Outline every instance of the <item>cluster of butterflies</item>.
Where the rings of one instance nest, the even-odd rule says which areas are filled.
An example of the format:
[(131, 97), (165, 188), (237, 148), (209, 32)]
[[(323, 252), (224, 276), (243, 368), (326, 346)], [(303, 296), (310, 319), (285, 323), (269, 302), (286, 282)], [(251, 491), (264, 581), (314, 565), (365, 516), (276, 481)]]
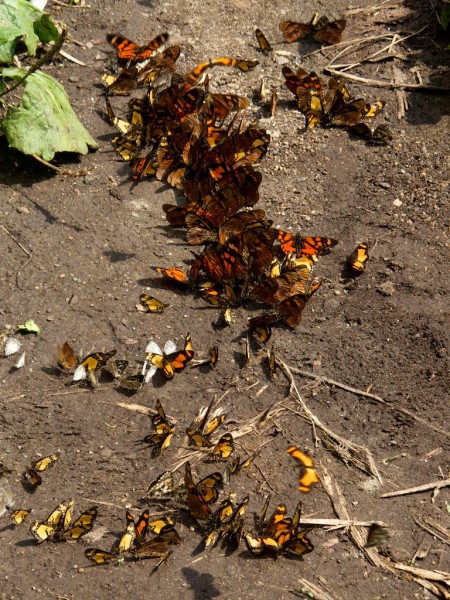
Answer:
[[(172, 553), (171, 546), (179, 543), (183, 540), (175, 528), (175, 522), (170, 516), (163, 516), (150, 521), (150, 511), (146, 508), (136, 521), (131, 513), (126, 510), (126, 527), (119, 540), (115, 543), (110, 551), (94, 548), (87, 548), (84, 554), (87, 558), (97, 564), (104, 564), (114, 560), (120, 563), (127, 557), (137, 560), (142, 559), (159, 558), (160, 560), (155, 568), (159, 567)], [(148, 533), (154, 534), (152, 538), (146, 539)]]
[[(44, 521), (35, 521), (29, 529), (39, 544), (45, 541), (59, 542), (64, 541), (77, 541), (92, 530), (97, 516), (97, 507), (92, 507), (85, 511), (72, 523), (73, 511), (73, 507), (74, 503), (72, 499), (67, 502), (58, 504), (56, 507)], [(10, 519), (14, 525), (19, 525), (27, 518), (33, 509), (22, 509), (13, 510), (10, 514)]]
[[(112, 140), (123, 159), (131, 162), (134, 179), (153, 175), (182, 191), (185, 199), (185, 205), (164, 204), (163, 209), (170, 226), (186, 229), (186, 242), (192, 246), (202, 246), (189, 269), (156, 267), (156, 271), (175, 284), (194, 288), (207, 303), (219, 308), (225, 323), (230, 324), (232, 309), (244, 305), (262, 305), (269, 308), (269, 312), (249, 320), (250, 332), (262, 343), (270, 338), (272, 325), (280, 322), (293, 329), (300, 323), (305, 305), (321, 285), (321, 281), (313, 276), (313, 269), (320, 255), (328, 254), (337, 241), (327, 237), (306, 237), (275, 228), (263, 209), (256, 209), (262, 175), (253, 165), (266, 153), (270, 139), (265, 130), (253, 124), (247, 126), (243, 112), (249, 100), (235, 95), (210, 93), (205, 75), (207, 69), (216, 66), (235, 66), (243, 70), (251, 69), (256, 63), (228, 58), (221, 58), (203, 63), (187, 74), (176, 74), (172, 48), (154, 55), (154, 51), (167, 40), (167, 34), (161, 34), (142, 48), (117, 34), (108, 36), (108, 41), (117, 49), (119, 64), (126, 64), (116, 78), (107, 80), (109, 93), (128, 93), (138, 87), (145, 87), (145, 96), (129, 100), (129, 121), (115, 117), (107, 96), (107, 113), (121, 133)], [(150, 295), (144, 294), (139, 298), (145, 311), (159, 313), (168, 306)], [(160, 367), (161, 358), (154, 358), (147, 377)], [(335, 98), (343, 96), (346, 89), (340, 82), (335, 89)], [(296, 83), (307, 84), (313, 77), (296, 77)], [(374, 105), (369, 110), (364, 102), (363, 113), (368, 116)], [(145, 157), (139, 156), (143, 148), (151, 150)], [(320, 88), (313, 97), (322, 99)], [(154, 352), (159, 357), (173, 352)], [(308, 99), (308, 103), (318, 112), (316, 105)], [(129, 82), (123, 88), (122, 80)]]
[[(183, 348), (177, 348), (177, 344), (172, 340), (168, 340), (162, 350), (154, 340), (147, 345), (145, 358), (142, 369), (129, 371), (129, 361), (125, 359), (115, 359), (116, 349), (106, 352), (94, 352), (79, 360), (70, 344), (66, 341), (63, 345), (57, 347), (57, 361), (60, 368), (65, 372), (74, 369), (72, 381), (77, 382), (88, 380), (93, 387), (97, 387), (99, 372), (105, 371), (116, 380), (118, 387), (133, 391), (137, 391), (157, 373), (161, 373), (167, 380), (172, 379), (175, 373), (185, 368), (192, 360), (194, 353), (191, 337), (187, 333)], [(218, 360), (218, 346), (213, 346), (209, 349), (207, 357), (192, 362), (192, 367), (207, 365), (215, 366)]]
[(327, 126), (347, 127), (352, 134), (367, 139), (371, 144), (380, 145), (387, 145), (392, 139), (392, 133), (386, 124), (378, 125), (373, 131), (364, 120), (374, 118), (384, 106), (383, 102), (378, 100), (372, 104), (361, 98), (354, 99), (343, 81), (337, 78), (331, 77), (327, 83), (314, 72), (309, 73), (300, 67), (295, 73), (290, 67), (285, 66), (282, 70), (286, 87), (293, 93), (297, 100), (297, 104), (299, 109), (305, 117), (307, 130), (318, 125)]
[[(226, 415), (220, 407), (209, 417), (213, 402), (212, 400), (208, 407), (202, 407), (186, 431), (189, 445), (210, 450), (209, 457), (211, 461), (218, 461), (227, 460), (234, 451), (234, 441), (231, 433), (224, 433), (217, 442), (212, 442), (211, 437), (218, 427), (224, 422)], [(160, 401), (156, 400), (156, 413), (151, 418), (153, 431), (142, 440), (152, 448), (152, 458), (160, 455), (161, 451), (169, 447), (176, 427), (167, 417)], [(255, 456), (251, 455), (241, 465), (239, 456), (236, 464), (234, 460), (228, 470), (230, 474), (234, 474), (241, 468), (250, 464)]]

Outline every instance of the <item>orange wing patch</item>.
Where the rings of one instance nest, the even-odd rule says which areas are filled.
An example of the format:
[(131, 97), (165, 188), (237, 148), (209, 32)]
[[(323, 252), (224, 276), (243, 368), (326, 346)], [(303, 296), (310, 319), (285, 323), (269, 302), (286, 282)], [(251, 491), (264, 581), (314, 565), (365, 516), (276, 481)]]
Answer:
[(305, 454), (296, 446), (292, 444), (287, 451), (292, 457), (300, 463), (301, 468), (301, 472), (299, 480), (299, 490), (304, 493), (308, 493), (313, 485), (319, 482), (319, 478), (314, 467), (313, 459)]

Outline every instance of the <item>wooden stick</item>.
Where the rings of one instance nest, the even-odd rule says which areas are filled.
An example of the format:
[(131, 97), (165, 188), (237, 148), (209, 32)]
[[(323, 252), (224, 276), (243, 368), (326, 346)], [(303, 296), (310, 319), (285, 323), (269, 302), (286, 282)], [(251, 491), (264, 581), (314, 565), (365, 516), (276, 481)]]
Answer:
[(385, 88), (393, 90), (398, 89), (403, 89), (407, 91), (418, 91), (434, 93), (446, 93), (450, 92), (450, 88), (435, 86), (424, 84), (419, 84), (395, 83), (365, 78), (354, 75), (352, 75), (330, 67), (325, 67), (324, 71), (332, 75), (345, 78), (369, 86)]
[(314, 379), (327, 384), (335, 386), (360, 396), (370, 398), (379, 402), (393, 410), (400, 412), (407, 415), (421, 424), (449, 438), (450, 440), (450, 433), (440, 428), (435, 426), (408, 410), (390, 403), (379, 396), (353, 387), (331, 379), (324, 376), (314, 374), (310, 372), (301, 370), (294, 367), (290, 367), (292, 372), (308, 378)]
[(441, 488), (450, 486), (450, 479), (446, 479), (414, 487), (384, 494), (378, 497), (382, 498), (386, 498), (405, 495), (427, 491)]
[(0, 228), (17, 244), (28, 257), (32, 257), (31, 256), (32, 253), (23, 246), (3, 225), (0, 225)]
[(340, 598), (337, 596), (332, 596), (328, 591), (323, 589), (317, 585), (310, 582), (304, 578), (299, 578), (299, 582), (301, 586), (301, 592), (317, 600), (337, 600)]

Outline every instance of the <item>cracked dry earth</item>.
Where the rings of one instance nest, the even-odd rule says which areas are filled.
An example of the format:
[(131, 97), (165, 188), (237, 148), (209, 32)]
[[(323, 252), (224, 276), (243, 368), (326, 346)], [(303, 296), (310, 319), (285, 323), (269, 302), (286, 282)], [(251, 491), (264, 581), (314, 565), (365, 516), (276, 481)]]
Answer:
[[(323, 481), (303, 496), (298, 490), (298, 473), (285, 449), (294, 443), (313, 456), (322, 480), (327, 472), (340, 485), (350, 517), (363, 522), (384, 521), (392, 538), (376, 555), (425, 569), (449, 572), (448, 537), (432, 535), (417, 524), (432, 521), (449, 530), (449, 488), (383, 499), (381, 494), (449, 478), (448, 346), (448, 95), (385, 89), (347, 81), (353, 95), (387, 103), (376, 123), (387, 123), (395, 136), (390, 146), (371, 146), (340, 128), (308, 130), (280, 75), (283, 63), (321, 73), (339, 51), (310, 41), (275, 46), (273, 55), (259, 53), (253, 31), (259, 26), (272, 43), (282, 40), (277, 24), (284, 19), (308, 21), (316, 9), (334, 19), (349, 11), (344, 40), (423, 31), (394, 47), (393, 57), (356, 66), (350, 73), (373, 80), (419, 81), (449, 88), (448, 67), (431, 8), (424, 2), (347, 3), (342, 1), (275, 2), (247, 0), (168, 2), (93, 0), (89, 5), (67, 8), (49, 2), (48, 11), (68, 24), (71, 36), (83, 44), (68, 43), (65, 50), (86, 64), (84, 68), (65, 60), (47, 70), (65, 85), (77, 114), (97, 141), (100, 149), (68, 167), (81, 170), (78, 177), (55, 173), (3, 147), (0, 159), (1, 328), (34, 319), (41, 327), (41, 335), (20, 337), (27, 356), (25, 368), (14, 370), (14, 357), (0, 359), (0, 460), (13, 471), (9, 478), (15, 507), (33, 508), (32, 519), (44, 519), (57, 503), (73, 497), (76, 513), (98, 505), (97, 527), (104, 537), (91, 544), (108, 550), (124, 528), (126, 507), (136, 515), (146, 506), (146, 487), (163, 471), (177, 466), (184, 441), (183, 432), (199, 409), (216, 397), (228, 415), (223, 430), (240, 429), (257, 415), (284, 400), (271, 420), (236, 440), (241, 457), (259, 450), (253, 464), (232, 481), (222, 494), (250, 495), (245, 528), (253, 530), (252, 515), (270, 492), (271, 506), (284, 501), (290, 515), (302, 498), (304, 520), (337, 518)], [(290, 366), (375, 394), (388, 404), (321, 381), (294, 374), (299, 393), (311, 412), (331, 431), (371, 452), (383, 483), (342, 459), (323, 442), (324, 434), (301, 417), (282, 368), (275, 380), (268, 379), (266, 350), (255, 351), (250, 364), (244, 367), (246, 321), (253, 311), (237, 308), (230, 327), (216, 329), (217, 310), (187, 291), (174, 289), (155, 276), (152, 266), (186, 266), (193, 258), (181, 232), (168, 227), (161, 205), (176, 201), (172, 188), (152, 179), (132, 185), (128, 168), (110, 146), (114, 130), (104, 117), (105, 105), (100, 76), (112, 67), (114, 54), (104, 35), (117, 31), (141, 43), (166, 30), (183, 47), (177, 68), (183, 73), (206, 59), (226, 55), (258, 60), (260, 65), (248, 74), (219, 68), (211, 72), (211, 89), (250, 97), (249, 120), (256, 117), (272, 136), (267, 155), (256, 166), (263, 174), (259, 205), (279, 228), (340, 240), (330, 254), (321, 258), (315, 270), (324, 283), (304, 311), (302, 323), (295, 331), (276, 326), (271, 339), (277, 357)], [(405, 575), (388, 573), (370, 563), (344, 529), (317, 527), (308, 535), (316, 549), (302, 559), (251, 557), (244, 545), (228, 557), (219, 547), (204, 553), (196, 525), (183, 510), (173, 513), (184, 541), (154, 574), (155, 560), (94, 566), (84, 557), (85, 543), (35, 543), (26, 524), (11, 528), (6, 514), (0, 522), (0, 593), (2, 599), (166, 598), (283, 599), (308, 597), (305, 580), (322, 590), (322, 598), (365, 600), (431, 598), (434, 594)], [(220, 357), (215, 369), (186, 369), (169, 382), (154, 381), (134, 395), (123, 394), (105, 376), (94, 391), (85, 386), (66, 386), (71, 377), (56, 367), (56, 347), (67, 340), (79, 352), (116, 350), (133, 364), (143, 359), (148, 341), (178, 340), (190, 332), (197, 356), (218, 344)], [(151, 431), (147, 410), (159, 399), (177, 426), (171, 446), (155, 460), (140, 442)], [(59, 463), (43, 474), (43, 483), (32, 495), (21, 483), (21, 473), (31, 460), (59, 450)], [(362, 276), (350, 279), (342, 272), (347, 256), (359, 242), (368, 241), (371, 257)], [(350, 49), (333, 63), (355, 64), (393, 40), (386, 38)], [(162, 314), (142, 314), (135, 307), (146, 288), (169, 306)], [(280, 95), (273, 118), (257, 95), (262, 79)], [(192, 468), (201, 478), (218, 467), (198, 461)], [(115, 112), (124, 114), (126, 98), (112, 98)], [(166, 505), (151, 505), (152, 514), (164, 512)], [(400, 120), (397, 113), (406, 100), (408, 108)], [(136, 403), (144, 412), (128, 409)], [(174, 476), (182, 479), (184, 466)]]

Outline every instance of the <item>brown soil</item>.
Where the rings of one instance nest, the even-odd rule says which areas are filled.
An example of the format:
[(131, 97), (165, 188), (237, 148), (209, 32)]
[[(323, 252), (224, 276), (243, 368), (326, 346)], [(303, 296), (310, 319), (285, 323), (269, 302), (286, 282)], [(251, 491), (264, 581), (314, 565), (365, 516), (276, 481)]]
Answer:
[[(281, 371), (275, 381), (268, 380), (265, 350), (255, 354), (250, 365), (242, 369), (247, 310), (236, 310), (231, 328), (213, 328), (218, 312), (190, 294), (177, 292), (154, 277), (151, 266), (184, 265), (192, 257), (182, 235), (167, 227), (161, 204), (175, 200), (171, 188), (153, 180), (131, 185), (128, 168), (111, 148), (112, 128), (103, 118), (104, 100), (99, 75), (110, 67), (112, 52), (104, 40), (106, 32), (120, 32), (141, 43), (166, 29), (184, 49), (178, 68), (183, 71), (206, 59), (227, 54), (260, 60), (260, 66), (248, 75), (219, 69), (212, 73), (212, 88), (252, 97), (252, 115), (259, 117), (272, 136), (268, 154), (257, 167), (263, 172), (260, 204), (278, 227), (337, 238), (339, 244), (316, 268), (324, 281), (295, 332), (278, 327), (271, 338), (277, 355), (288, 364), (381, 396), (391, 407), (334, 386), (299, 377), (296, 384), (311, 411), (334, 432), (371, 450), (384, 485), (368, 487), (369, 475), (340, 460), (323, 445), (291, 401), (264, 433), (255, 432), (238, 440), (241, 457), (262, 447), (254, 463), (227, 487), (240, 498), (250, 493), (246, 528), (252, 529), (251, 515), (271, 492), (273, 504), (285, 501), (291, 514), (300, 498), (296, 469), (285, 449), (293, 442), (314, 456), (320, 473), (321, 463), (342, 488), (352, 518), (387, 523), (392, 536), (385, 553), (408, 565), (422, 543), (429, 551), (415, 566), (449, 572), (448, 545), (418, 527), (414, 519), (432, 518), (448, 529), (449, 488), (384, 500), (379, 494), (448, 478), (449, 434), (442, 434), (392, 407), (404, 408), (431, 425), (448, 431), (449, 419), (446, 336), (448, 163), (448, 95), (408, 93), (406, 119), (397, 120), (397, 92), (349, 83), (354, 96), (385, 99), (386, 107), (377, 122), (388, 122), (396, 137), (389, 147), (372, 147), (339, 129), (303, 131), (303, 120), (282, 84), (281, 65), (258, 52), (252, 30), (258, 25), (272, 41), (279, 39), (278, 22), (286, 18), (305, 20), (313, 13), (313, 2), (300, 10), (298, 2), (270, 3), (253, 0), (170, 2), (118, 2), (99, 0), (87, 8), (62, 8), (49, 2), (49, 11), (69, 24), (71, 36), (92, 47), (67, 44), (66, 50), (87, 64), (85, 68), (66, 61), (47, 70), (65, 85), (77, 113), (99, 144), (99, 150), (69, 167), (87, 171), (77, 177), (57, 174), (3, 147), (1, 161), (1, 323), (15, 325), (32, 318), (41, 326), (41, 335), (22, 337), (28, 360), (24, 369), (14, 370), (15, 357), (1, 359), (1, 460), (14, 471), (10, 480), (16, 507), (32, 507), (34, 519), (45, 519), (56, 503), (73, 497), (79, 512), (96, 503), (100, 510), (97, 525), (107, 527), (107, 535), (93, 545), (109, 549), (124, 527), (125, 506), (139, 513), (149, 482), (175, 463), (184, 432), (200, 406), (220, 397), (230, 420), (240, 425), (288, 395), (289, 383)], [(318, 527), (309, 535), (316, 549), (303, 560), (251, 558), (244, 546), (228, 557), (219, 549), (196, 553), (200, 538), (187, 514), (179, 514), (179, 528), (184, 540), (169, 560), (150, 578), (155, 561), (127, 562), (120, 566), (92, 567), (84, 556), (84, 543), (36, 545), (26, 525), (11, 529), (5, 514), (0, 531), (1, 598), (148, 598), (181, 598), (307, 598), (298, 579), (304, 578), (329, 591), (333, 598), (426, 598), (430, 594), (411, 580), (388, 574), (371, 565), (342, 528), (331, 532)], [(71, 378), (56, 367), (56, 347), (67, 340), (79, 351), (115, 349), (133, 363), (142, 360), (148, 340), (179, 339), (189, 331), (198, 355), (217, 343), (220, 355), (216, 370), (187, 369), (165, 385), (155, 382), (133, 396), (121, 393), (105, 378), (97, 389), (65, 386)], [(373, 12), (370, 0), (360, 0), (365, 10), (349, 18), (344, 39), (429, 28), (395, 48), (401, 59), (367, 64), (354, 72), (371, 79), (390, 79), (394, 66), (411, 82), (419, 72), (426, 83), (448, 87), (439, 38), (428, 3), (417, 2)], [(139, 441), (151, 431), (148, 416), (117, 406), (119, 402), (153, 407), (157, 397), (178, 425), (171, 447), (154, 461)], [(60, 462), (43, 474), (43, 483), (32, 496), (20, 483), (20, 474), (33, 458), (61, 450)], [(319, 48), (314, 42), (274, 47), (291, 52), (290, 63), (320, 72), (328, 61), (325, 55), (299, 56)], [(335, 518), (330, 498), (320, 483), (304, 499), (304, 517)], [(351, 280), (342, 273), (346, 258), (360, 241), (368, 241), (372, 251), (367, 271)], [(281, 95), (276, 116), (271, 120), (256, 94), (263, 76)], [(147, 287), (170, 306), (162, 315), (141, 314), (134, 307)], [(348, 6), (343, 0), (329, 1), (320, 10), (330, 16), (340, 16)], [(194, 468), (202, 477), (215, 468), (199, 462)], [(112, 99), (118, 113), (126, 101)], [(336, 62), (353, 62), (357, 53)]]

